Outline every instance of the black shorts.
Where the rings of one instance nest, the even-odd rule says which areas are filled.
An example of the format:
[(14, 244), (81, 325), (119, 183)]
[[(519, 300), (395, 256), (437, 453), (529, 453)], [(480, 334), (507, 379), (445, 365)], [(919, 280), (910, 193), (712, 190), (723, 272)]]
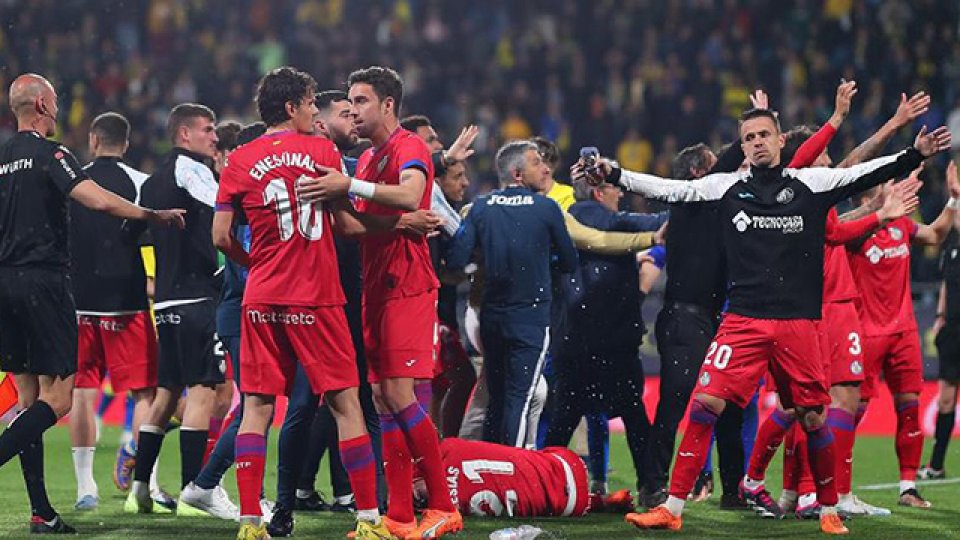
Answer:
[(960, 326), (956, 323), (947, 323), (938, 333), (935, 339), (935, 343), (938, 349), (939, 365), (939, 372), (938, 379), (953, 382), (960, 382)]
[(155, 309), (155, 318), (158, 334), (158, 386), (171, 389), (201, 385), (212, 387), (225, 381), (225, 357), (215, 331), (216, 325), (215, 314), (216, 306), (215, 301), (207, 299), (199, 302)]
[(0, 370), (17, 374), (47, 375), (64, 378), (77, 372), (78, 329), (76, 311), (69, 277), (64, 271), (35, 267), (0, 268)]

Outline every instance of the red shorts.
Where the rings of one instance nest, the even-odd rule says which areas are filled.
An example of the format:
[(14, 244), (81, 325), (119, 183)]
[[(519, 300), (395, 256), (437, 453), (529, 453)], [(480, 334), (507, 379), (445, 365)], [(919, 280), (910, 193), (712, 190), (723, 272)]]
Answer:
[(862, 383), (864, 379), (863, 336), (858, 313), (854, 302), (823, 303), (823, 318), (820, 324), (820, 340), (824, 350), (823, 357), (825, 364), (824, 371), (830, 385)]
[(109, 372), (112, 387), (117, 394), (130, 390), (153, 388), (157, 386), (157, 338), (150, 313), (145, 311), (128, 314), (111, 316), (78, 315), (78, 367), (75, 379), (75, 388), (99, 388), (105, 374)]
[(240, 379), (242, 392), (270, 395), (289, 395), (293, 385), (297, 361), (302, 365), (313, 391), (321, 396), (328, 391), (357, 387), (359, 383), (355, 352), (343, 308), (339, 306), (315, 307), (284, 306), (253, 304), (243, 306), (241, 328)]
[(384, 301), (365, 302), (363, 306), (363, 330), (369, 383), (377, 383), (384, 378), (404, 378), (429, 379), (433, 377), (438, 327), (437, 310), (437, 290), (414, 296), (393, 298)]
[(447, 382), (442, 374), (466, 365), (472, 366), (470, 359), (462, 343), (460, 336), (456, 329), (452, 328), (445, 324), (440, 323), (438, 327), (438, 340), (436, 348), (436, 361), (434, 365), (434, 377), (435, 383), (444, 384)]
[(745, 407), (757, 389), (760, 378), (769, 370), (772, 375), (785, 408), (796, 406), (810, 407), (829, 404), (831, 400), (822, 367), (818, 330), (818, 321), (809, 319), (792, 319), (786, 320), (758, 319), (727, 313), (724, 317), (714, 340), (709, 346), (694, 394), (702, 393), (729, 401), (741, 407)]
[(864, 338), (865, 377), (861, 390), (861, 400), (868, 400), (876, 396), (881, 373), (891, 393), (921, 393), (923, 377), (923, 364), (918, 332), (914, 330), (883, 336), (870, 336)]

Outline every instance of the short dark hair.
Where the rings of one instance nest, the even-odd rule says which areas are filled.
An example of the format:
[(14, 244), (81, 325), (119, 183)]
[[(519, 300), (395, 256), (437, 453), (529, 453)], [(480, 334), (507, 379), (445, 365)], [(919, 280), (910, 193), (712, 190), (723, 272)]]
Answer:
[(216, 120), (216, 115), (210, 108), (204, 105), (195, 103), (182, 103), (174, 106), (168, 117), (167, 126), (167, 132), (171, 142), (176, 143), (176, 136), (180, 128), (198, 118), (205, 118), (215, 122)]
[(742, 113), (739, 119), (739, 127), (745, 122), (752, 119), (764, 117), (770, 119), (774, 124), (778, 132), (782, 131), (777, 112), (770, 109), (754, 108), (750, 108)]
[(246, 144), (256, 139), (265, 133), (267, 128), (264, 122), (257, 121), (249, 124), (243, 127), (237, 135), (237, 146)]
[(674, 179), (683, 180), (690, 180), (696, 178), (693, 170), (704, 170), (708, 167), (710, 148), (705, 144), (699, 143), (682, 149), (674, 158), (671, 167), (671, 174)]
[(357, 70), (349, 74), (347, 81), (347, 86), (349, 87), (355, 84), (365, 83), (370, 85), (381, 101), (389, 97), (394, 98), (394, 112), (399, 118), (403, 96), (403, 83), (401, 78), (397, 71), (387, 67), (377, 66), (372, 66), (365, 69)]
[(781, 153), (781, 163), (786, 164), (790, 163), (802, 144), (815, 134), (815, 129), (809, 126), (801, 125), (790, 130), (784, 134), (785, 139), (785, 143)]
[(432, 127), (432, 122), (426, 115), (414, 114), (406, 117), (400, 120), (400, 125), (406, 130), (414, 132), (421, 127)]
[(106, 112), (96, 117), (91, 123), (89, 131), (97, 136), (103, 145), (110, 147), (122, 147), (128, 142), (131, 127), (128, 120), (121, 114), (114, 112)]
[(343, 101), (349, 101), (349, 97), (347, 93), (341, 90), (325, 90), (325, 91), (317, 93), (315, 97), (315, 102), (318, 110), (323, 111), (330, 107), (333, 103)]
[(237, 136), (242, 129), (242, 125), (238, 122), (234, 121), (227, 121), (218, 125), (215, 130), (218, 140), (216, 147), (221, 152), (232, 150), (238, 146), (237, 140)]
[(553, 141), (541, 136), (534, 136), (531, 140), (537, 147), (544, 161), (551, 170), (552, 171), (556, 171), (560, 163), (561, 159), (559, 148)]
[(297, 104), (306, 96), (315, 94), (317, 84), (313, 77), (307, 73), (288, 66), (284, 66), (272, 70), (262, 77), (257, 87), (255, 100), (261, 120), (269, 127), (276, 126), (291, 119), (286, 110), (286, 103), (291, 102)]

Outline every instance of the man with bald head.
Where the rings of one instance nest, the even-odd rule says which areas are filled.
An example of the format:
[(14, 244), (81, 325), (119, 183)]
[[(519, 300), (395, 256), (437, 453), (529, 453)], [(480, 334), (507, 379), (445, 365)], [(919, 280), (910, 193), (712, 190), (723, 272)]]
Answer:
[(58, 110), (56, 91), (51, 84), (40, 75), (26, 74), (16, 78), (9, 89), (9, 102), (18, 122), (18, 133), (0, 146), (0, 246), (0, 370), (14, 374), (19, 391), (19, 405), (23, 410), (0, 436), (0, 467), (19, 453), (32, 513), (30, 528), (32, 533), (75, 533), (74, 529), (64, 523), (48, 501), (43, 480), (43, 433), (70, 410), (77, 362), (77, 321), (68, 273), (69, 265), (67, 202), (68, 197), (87, 207), (125, 219), (144, 220), (159, 224), (183, 226), (183, 210), (148, 210), (102, 188), (90, 178), (67, 148), (46, 138), (54, 135)]

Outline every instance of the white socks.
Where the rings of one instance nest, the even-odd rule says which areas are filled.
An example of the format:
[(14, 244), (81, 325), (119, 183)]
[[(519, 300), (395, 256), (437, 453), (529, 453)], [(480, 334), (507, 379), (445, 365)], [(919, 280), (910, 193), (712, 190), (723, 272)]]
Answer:
[(365, 521), (376, 524), (380, 522), (380, 516), (379, 511), (376, 507), (372, 509), (364, 510), (358, 510), (356, 516), (358, 521)]
[(149, 482), (149, 489), (151, 494), (160, 492), (160, 487), (157, 479), (158, 475), (159, 455), (154, 464), (151, 474)]
[(664, 505), (674, 516), (681, 516), (686, 500), (682, 499), (669, 495)]
[(909, 480), (899, 480), (899, 490), (901, 494), (906, 491), (910, 489), (915, 489), (916, 485), (915, 481)]
[(797, 508), (806, 508), (813, 505), (817, 503), (816, 493), (807, 493), (800, 495), (797, 504)]
[(746, 489), (750, 491), (754, 491), (764, 486), (764, 480), (756, 480), (752, 479), (748, 476), (744, 476), (743, 484)]
[(98, 487), (94, 479), (93, 472), (93, 466), (95, 451), (95, 447), (72, 447), (72, 455), (77, 483), (77, 501), (88, 494), (98, 498)]

